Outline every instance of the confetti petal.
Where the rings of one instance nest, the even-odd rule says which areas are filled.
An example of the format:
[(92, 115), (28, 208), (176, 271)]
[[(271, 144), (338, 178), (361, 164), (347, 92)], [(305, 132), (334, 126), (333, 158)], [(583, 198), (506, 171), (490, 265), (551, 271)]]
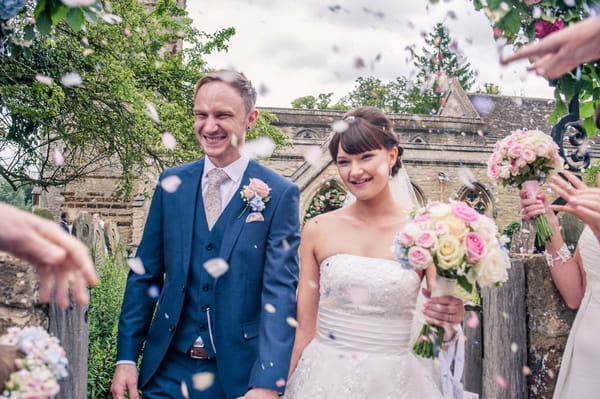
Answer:
[(35, 78), (37, 81), (43, 84), (50, 85), (52, 85), (53, 81), (53, 79), (47, 76), (41, 75), (36, 75)]
[(275, 313), (276, 311), (276, 309), (272, 304), (268, 303), (265, 306), (265, 310), (269, 313)]
[(189, 393), (187, 385), (185, 381), (182, 381), (181, 384), (181, 391), (184, 398), (188, 399), (189, 397)]
[(463, 184), (471, 189), (474, 189), (475, 187), (473, 183), (477, 181), (471, 169), (464, 167), (460, 167), (462, 168), (459, 168), (458, 174)]
[(298, 327), (298, 323), (296, 319), (292, 317), (288, 317), (287, 316), (286, 321), (291, 327), (296, 328)]
[(163, 144), (166, 148), (170, 150), (174, 150), (176, 146), (176, 140), (174, 136), (169, 132), (164, 132), (161, 138), (161, 140)]
[(131, 258), (127, 259), (128, 266), (129, 266), (132, 271), (136, 274), (141, 275), (145, 274), (145, 269), (142, 260), (138, 257), (134, 257), (136, 258)]
[(342, 133), (348, 129), (349, 125), (346, 121), (340, 120), (338, 121), (337, 121), (332, 124), (332, 128), (335, 132), (340, 133)]
[(207, 372), (200, 372), (192, 375), (192, 381), (194, 389), (201, 391), (203, 391), (209, 388), (213, 385), (215, 377), (213, 373)]
[(80, 86), (83, 82), (81, 77), (78, 73), (74, 72), (69, 72), (62, 76), (61, 81), (62, 84), (66, 87), (71, 87)]
[(506, 389), (507, 385), (507, 383), (504, 377), (500, 375), (497, 375), (496, 377), (496, 381), (498, 385), (501, 389)]
[(62, 153), (59, 148), (54, 148), (53, 154), (54, 158), (54, 161), (57, 166), (61, 166), (64, 165), (64, 157)]
[(165, 178), (161, 180), (160, 184), (163, 189), (168, 193), (172, 193), (176, 192), (178, 188), (181, 183), (181, 179), (177, 176), (176, 175), (172, 175), (172, 176), (165, 177)]
[(484, 96), (475, 96), (470, 99), (474, 107), (480, 115), (486, 115), (490, 113), (495, 109), (495, 105), (492, 99), (488, 97)]
[(469, 319), (467, 319), (466, 323), (469, 328), (473, 328), (473, 329), (478, 327), (480, 323), (479, 317), (478, 317), (477, 313), (471, 311)]
[(323, 154), (319, 146), (311, 146), (306, 150), (308, 151), (305, 151), (303, 156), (306, 162), (314, 166), (318, 164), (321, 160), (323, 156)]
[(213, 278), (217, 278), (221, 276), (227, 272), (229, 268), (229, 266), (226, 261), (221, 258), (213, 258), (204, 263), (203, 267)]
[(274, 142), (271, 138), (267, 137), (261, 137), (254, 140), (249, 141), (243, 146), (242, 151), (245, 155), (251, 158), (263, 158), (268, 157), (272, 154), (276, 147)]
[(159, 115), (153, 103), (148, 102), (147, 104), (146, 102), (146, 115), (153, 121), (157, 123), (159, 122)]

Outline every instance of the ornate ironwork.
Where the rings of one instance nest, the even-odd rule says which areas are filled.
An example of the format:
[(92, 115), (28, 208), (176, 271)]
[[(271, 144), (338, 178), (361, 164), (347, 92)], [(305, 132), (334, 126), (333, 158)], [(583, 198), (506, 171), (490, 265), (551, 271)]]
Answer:
[[(585, 129), (580, 122), (579, 109), (579, 104), (578, 95), (575, 95), (573, 99), (568, 106), (568, 114), (562, 117), (552, 129), (551, 135), (553, 139), (559, 147), (559, 154), (565, 161), (571, 171), (577, 172), (589, 166), (591, 159), (590, 154), (588, 149), (587, 134)], [(568, 139), (569, 143), (573, 148), (565, 149), (565, 135)]]

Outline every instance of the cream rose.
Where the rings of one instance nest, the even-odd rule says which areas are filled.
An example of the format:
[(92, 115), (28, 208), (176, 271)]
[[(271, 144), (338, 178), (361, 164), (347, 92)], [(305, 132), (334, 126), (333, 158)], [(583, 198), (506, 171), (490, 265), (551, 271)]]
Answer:
[(508, 270), (510, 267), (510, 260), (506, 252), (496, 247), (492, 247), (488, 252), (486, 256), (478, 263), (477, 268), (478, 276), (477, 280), (480, 286), (483, 287), (489, 286), (498, 283), (502, 283), (508, 280)]
[(444, 235), (446, 236), (439, 237), (435, 251), (437, 258), (437, 266), (445, 270), (458, 268), (458, 265), (463, 261), (464, 255), (464, 249), (458, 238), (452, 235)]

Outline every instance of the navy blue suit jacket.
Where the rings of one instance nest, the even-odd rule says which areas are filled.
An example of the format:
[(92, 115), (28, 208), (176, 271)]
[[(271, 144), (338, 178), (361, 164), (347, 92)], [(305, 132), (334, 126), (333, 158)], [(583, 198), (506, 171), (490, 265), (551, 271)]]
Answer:
[[(278, 381), (287, 377), (295, 330), (285, 320), (296, 315), (295, 295), (298, 275), (298, 248), (299, 242), (298, 187), (276, 173), (254, 161), (250, 161), (237, 191), (227, 206), (232, 208), (222, 237), (219, 256), (229, 264), (229, 271), (214, 281), (214, 339), (217, 351), (218, 378), (227, 396), (232, 397), (243, 395), (249, 387), (262, 387), (283, 391)], [(178, 176), (182, 182), (175, 193), (166, 192), (158, 185), (154, 194), (137, 256), (143, 261), (145, 275), (129, 273), (119, 324), (117, 359), (137, 361), (143, 349), (139, 383), (142, 388), (153, 376), (168, 350), (180, 317), (190, 265), (194, 220), (199, 193), (204, 162), (201, 160), (166, 170), (161, 177)], [(247, 223), (246, 218), (249, 211), (238, 193), (250, 178), (259, 178), (271, 187), (271, 197), (263, 211), (264, 221)], [(158, 300), (147, 295), (152, 285), (161, 288)], [(265, 311), (265, 304), (272, 304), (276, 312)]]

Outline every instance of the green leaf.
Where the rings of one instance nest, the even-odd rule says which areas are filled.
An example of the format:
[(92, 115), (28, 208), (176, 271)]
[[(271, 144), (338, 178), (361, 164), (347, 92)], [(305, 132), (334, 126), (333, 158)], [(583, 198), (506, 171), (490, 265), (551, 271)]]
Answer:
[(521, 17), (519, 11), (515, 9), (513, 9), (506, 14), (498, 23), (498, 27), (503, 30), (505, 34), (516, 35), (521, 28)]
[(595, 110), (594, 105), (592, 101), (587, 101), (587, 102), (580, 104), (580, 108), (579, 113), (580, 111), (580, 117), (584, 119), (588, 118), (593, 115)]
[(51, 9), (52, 14), (51, 16), (52, 24), (55, 25), (64, 19), (67, 15), (67, 12), (71, 9), (68, 7), (63, 5), (59, 5), (61, 6)]
[(46, 0), (39, 0), (34, 10), (34, 17), (37, 19), (44, 10), (45, 12), (46, 6)]
[(97, 24), (98, 20), (98, 15), (94, 10), (89, 7), (83, 7), (82, 9), (84, 16), (85, 20), (94, 26)]
[(46, 9), (45, 11), (40, 14), (36, 19), (36, 26), (41, 35), (48, 35), (51, 31), (52, 26), (52, 22), (51, 17), (47, 11)]
[(35, 31), (33, 26), (32, 25), (28, 25), (28, 26), (24, 28), (24, 39), (28, 41), (32, 41), (35, 37)]
[(589, 117), (584, 120), (584, 121), (583, 125), (588, 137), (592, 137), (596, 135), (597, 127), (596, 129), (595, 121), (593, 117)]
[(80, 31), (84, 22), (84, 16), (82, 11), (81, 8), (77, 7), (78, 8), (71, 8), (68, 13), (66, 18), (69, 25), (73, 30), (77, 32)]

